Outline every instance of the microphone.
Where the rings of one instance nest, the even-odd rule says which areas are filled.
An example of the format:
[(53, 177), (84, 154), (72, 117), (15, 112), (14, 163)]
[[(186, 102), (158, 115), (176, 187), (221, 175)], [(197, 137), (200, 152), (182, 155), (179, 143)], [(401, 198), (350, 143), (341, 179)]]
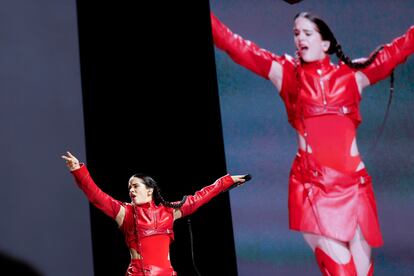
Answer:
[(249, 174), (245, 175), (242, 177), (245, 181), (248, 181), (252, 179), (252, 176)]
[(252, 179), (252, 176), (250, 174), (246, 174), (246, 176), (245, 174), (242, 178), (246, 181), (242, 183), (241, 182), (237, 182), (235, 183), (231, 186), (222, 192), (226, 192), (231, 190), (250, 180)]

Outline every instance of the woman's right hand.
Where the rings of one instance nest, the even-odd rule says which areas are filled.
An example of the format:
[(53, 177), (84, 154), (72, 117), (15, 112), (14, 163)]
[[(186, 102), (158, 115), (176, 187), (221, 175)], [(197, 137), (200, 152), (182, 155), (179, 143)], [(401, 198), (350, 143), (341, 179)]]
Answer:
[(72, 171), (76, 170), (80, 168), (80, 164), (77, 158), (68, 151), (67, 151), (66, 155), (62, 155), (61, 157), (65, 160), (66, 160), (66, 164), (70, 171)]

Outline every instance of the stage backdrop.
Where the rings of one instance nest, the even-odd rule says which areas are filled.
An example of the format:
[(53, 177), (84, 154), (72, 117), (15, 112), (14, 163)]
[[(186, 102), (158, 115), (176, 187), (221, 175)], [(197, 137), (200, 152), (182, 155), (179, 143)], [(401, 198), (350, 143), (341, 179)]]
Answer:
[(0, 204), (1, 215), (0, 232), (0, 274), (5, 276), (4, 271), (11, 271), (17, 275), (93, 275), (91, 240), (88, 202), (76, 186), (60, 155), (70, 148), (80, 159), (85, 160), (83, 122), (76, 10), (75, 0), (2, 0), (0, 14), (0, 124), (1, 181)]
[[(236, 64), (224, 53), (216, 48), (216, 61), (227, 167), (229, 171), (249, 171), (254, 178), (248, 185), (232, 191), (230, 195), (239, 275), (320, 275), (312, 252), (299, 233), (289, 231), (287, 199), (289, 170), (297, 149), (296, 134), (287, 121), (284, 107), (277, 91), (271, 83)], [(358, 133), (358, 146), (366, 166), (372, 177), (378, 206), (379, 217), (385, 243), (383, 247), (374, 251), (376, 275), (411, 275), (414, 270), (414, 243), (412, 230), (414, 226), (414, 174), (414, 146), (412, 142), (414, 125), (413, 105), (414, 101), (414, 58), (395, 69), (395, 92), (387, 124), (376, 148), (371, 147), (379, 133), (389, 95), (389, 78), (364, 91), (361, 109), (363, 120)], [(293, 18), (299, 11), (314, 11), (327, 21), (347, 54), (352, 58), (368, 56), (378, 45), (385, 43), (402, 34), (413, 24), (414, 2), (409, 0), (393, 2), (384, 0), (352, 1), (307, 0), (295, 5), (273, 0), (253, 1), (248, 0), (226, 1), (210, 0), (210, 9), (236, 33), (279, 55), (286, 53), (294, 56), (295, 50), (293, 40)]]

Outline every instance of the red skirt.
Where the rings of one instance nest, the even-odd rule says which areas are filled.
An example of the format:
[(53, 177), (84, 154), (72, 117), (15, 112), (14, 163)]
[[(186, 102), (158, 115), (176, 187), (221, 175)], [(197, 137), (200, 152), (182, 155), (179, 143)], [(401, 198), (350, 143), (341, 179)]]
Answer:
[(176, 276), (177, 274), (172, 267), (166, 268), (159, 267), (151, 265), (144, 264), (140, 259), (132, 259), (125, 275), (128, 276)]
[(380, 247), (383, 243), (382, 236), (379, 224), (375, 199), (371, 179), (366, 169), (361, 170), (351, 174), (344, 173), (320, 164), (309, 155), (302, 154), (298, 154), (294, 161), (290, 174), (289, 183), (289, 223), (290, 229), (298, 231), (311, 233), (324, 236), (341, 241), (348, 242), (354, 237), (357, 226), (359, 226), (368, 244), (373, 247)]

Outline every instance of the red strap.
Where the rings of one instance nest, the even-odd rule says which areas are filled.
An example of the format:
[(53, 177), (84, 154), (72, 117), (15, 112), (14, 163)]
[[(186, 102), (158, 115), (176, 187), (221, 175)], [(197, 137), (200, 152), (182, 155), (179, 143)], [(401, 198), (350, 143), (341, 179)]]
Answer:
[(323, 276), (357, 276), (357, 274), (354, 262), (352, 256), (351, 257), (350, 261), (346, 264), (339, 264), (337, 263), (327, 254), (324, 251), (317, 247), (315, 250), (315, 256)]

